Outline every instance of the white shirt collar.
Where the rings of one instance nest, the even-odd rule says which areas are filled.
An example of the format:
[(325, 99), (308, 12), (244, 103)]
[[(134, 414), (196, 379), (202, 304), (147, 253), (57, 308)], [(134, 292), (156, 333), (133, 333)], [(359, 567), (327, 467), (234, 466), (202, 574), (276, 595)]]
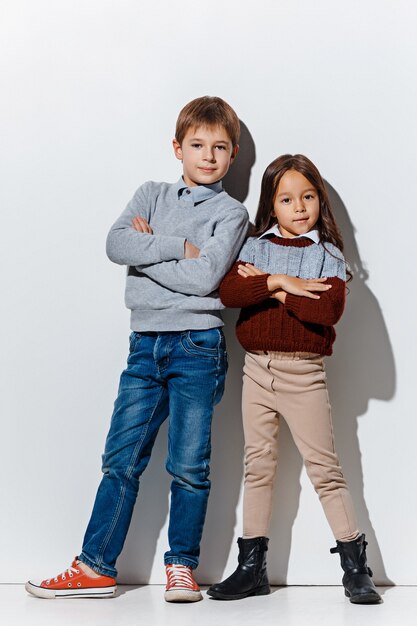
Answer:
[[(307, 237), (317, 244), (319, 243), (320, 239), (318, 230), (314, 229), (304, 234), (296, 236), (295, 238)], [(257, 238), (260, 239), (268, 235), (269, 234), (273, 234), (279, 237), (282, 237), (277, 224), (274, 225)]]

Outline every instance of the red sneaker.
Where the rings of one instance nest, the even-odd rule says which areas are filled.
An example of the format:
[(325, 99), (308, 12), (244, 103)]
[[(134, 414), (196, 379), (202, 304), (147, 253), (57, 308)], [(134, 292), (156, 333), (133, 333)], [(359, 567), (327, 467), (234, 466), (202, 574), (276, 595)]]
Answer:
[(166, 567), (167, 583), (164, 597), (167, 602), (193, 602), (202, 600), (202, 595), (199, 587), (194, 579), (191, 567), (178, 564), (168, 564)]
[(95, 598), (110, 597), (114, 595), (116, 591), (116, 581), (113, 577), (101, 576), (95, 578), (91, 577), (86, 574), (78, 567), (79, 562), (75, 558), (72, 565), (62, 573), (53, 578), (40, 581), (28, 581), (25, 586), (26, 591), (33, 595), (41, 598), (52, 599), (58, 597), (72, 597)]

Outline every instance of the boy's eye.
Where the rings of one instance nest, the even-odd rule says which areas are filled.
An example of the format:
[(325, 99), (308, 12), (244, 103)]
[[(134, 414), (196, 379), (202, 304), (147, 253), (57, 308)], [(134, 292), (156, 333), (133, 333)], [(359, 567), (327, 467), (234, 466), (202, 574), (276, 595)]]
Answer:
[(226, 148), (227, 147), (223, 145), (219, 145), (215, 147), (219, 150), (225, 150)]
[(201, 146), (201, 144), (197, 143), (193, 143), (190, 145), (194, 148), (200, 148)]

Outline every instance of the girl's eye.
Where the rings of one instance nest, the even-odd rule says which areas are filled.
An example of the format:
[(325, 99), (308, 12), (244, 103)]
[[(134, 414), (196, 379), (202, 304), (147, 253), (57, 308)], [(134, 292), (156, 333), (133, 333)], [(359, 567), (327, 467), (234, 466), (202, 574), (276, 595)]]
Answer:
[(282, 198), (281, 201), (282, 203), (287, 204), (291, 201), (290, 200), (289, 198)]
[(310, 200), (310, 199), (314, 199), (314, 195), (312, 194), (306, 194), (305, 197), (305, 199)]

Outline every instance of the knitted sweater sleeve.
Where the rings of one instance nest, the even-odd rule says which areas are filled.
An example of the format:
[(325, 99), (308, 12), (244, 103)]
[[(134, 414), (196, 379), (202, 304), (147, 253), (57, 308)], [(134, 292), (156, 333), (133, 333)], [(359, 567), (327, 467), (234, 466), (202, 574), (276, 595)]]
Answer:
[(221, 301), (227, 307), (245, 307), (259, 303), (271, 296), (267, 286), (267, 280), (270, 274), (266, 273), (258, 276), (248, 277), (243, 277), (238, 274), (238, 266), (243, 262), (238, 260), (222, 280), (219, 291)]
[(246, 210), (242, 205), (225, 213), (219, 221), (213, 234), (201, 248), (199, 257), (195, 259), (184, 259), (177, 261), (169, 261), (140, 268), (141, 272), (159, 284), (174, 291), (190, 295), (206, 296), (218, 289), (221, 280), (235, 259), (245, 238), (248, 225), (248, 216)]
[(144, 217), (149, 223), (151, 219), (151, 207), (154, 203), (152, 199), (153, 183), (149, 181), (141, 186), (136, 192), (126, 208), (111, 228), (106, 241), (106, 251), (110, 260), (118, 264), (133, 266), (144, 264), (153, 264), (174, 259), (179, 260), (184, 259), (184, 249), (185, 237), (159, 235), (137, 232), (132, 226), (132, 219), (137, 216)]
[(346, 288), (345, 281), (337, 277), (331, 277), (325, 282), (333, 287), (325, 292), (319, 292), (320, 299), (318, 300), (305, 297), (287, 294), (285, 302), (285, 306), (287, 310), (301, 321), (311, 323), (327, 326), (332, 326), (339, 321), (344, 309)]

